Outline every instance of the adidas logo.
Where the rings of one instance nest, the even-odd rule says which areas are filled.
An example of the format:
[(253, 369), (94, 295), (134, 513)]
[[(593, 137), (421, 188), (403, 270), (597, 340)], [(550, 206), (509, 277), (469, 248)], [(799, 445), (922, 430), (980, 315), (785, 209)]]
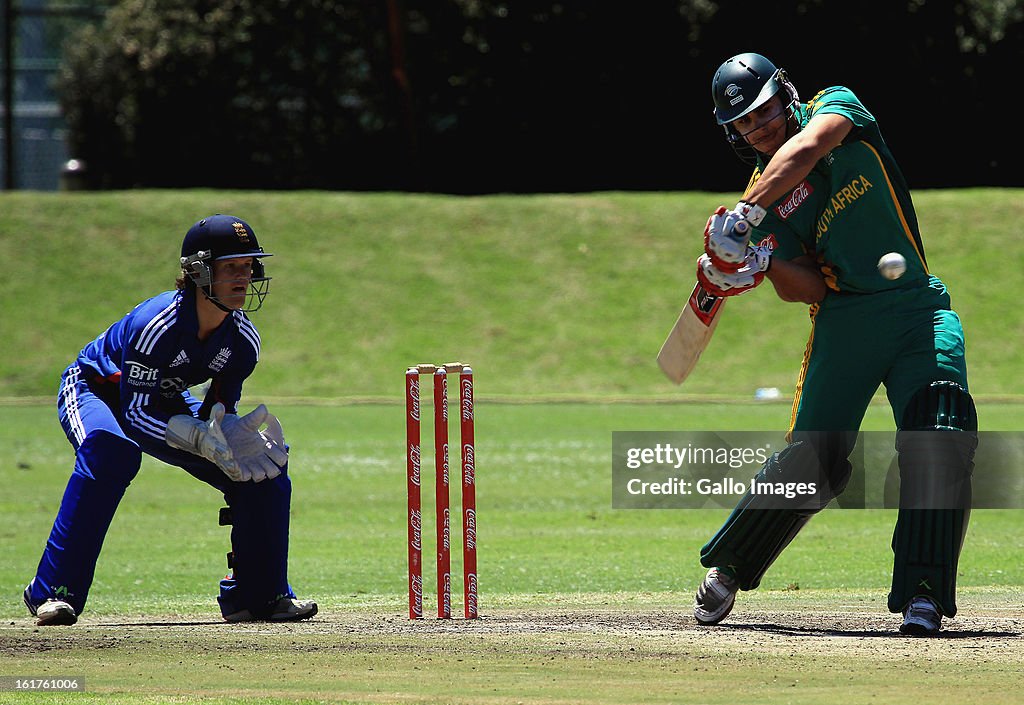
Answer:
[(169, 367), (173, 368), (190, 362), (189, 358), (184, 350), (181, 350), (178, 354), (170, 364)]

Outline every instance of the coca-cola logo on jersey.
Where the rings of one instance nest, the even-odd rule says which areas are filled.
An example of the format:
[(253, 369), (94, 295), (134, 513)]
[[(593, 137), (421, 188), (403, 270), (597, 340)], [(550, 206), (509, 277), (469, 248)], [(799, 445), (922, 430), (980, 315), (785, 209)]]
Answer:
[(776, 207), (776, 211), (783, 220), (788, 219), (807, 198), (813, 193), (813, 189), (810, 185), (808, 181), (804, 180), (801, 184), (799, 184), (786, 201)]

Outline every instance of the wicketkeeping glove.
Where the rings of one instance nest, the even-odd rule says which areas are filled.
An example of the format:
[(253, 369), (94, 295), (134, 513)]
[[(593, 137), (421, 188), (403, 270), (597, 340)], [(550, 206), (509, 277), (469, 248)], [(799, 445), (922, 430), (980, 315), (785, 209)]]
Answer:
[(168, 421), (165, 433), (165, 441), (169, 446), (198, 455), (214, 463), (230, 478), (235, 481), (241, 481), (241, 470), (233, 455), (230, 447), (221, 427), (225, 412), (224, 404), (218, 403), (212, 407), (209, 420), (205, 421), (192, 416), (183, 414), (172, 416)]
[[(285, 445), (282, 427), (276, 416), (270, 414), (265, 405), (261, 404), (250, 413), (242, 417), (235, 415), (224, 416), (223, 429), (229, 446), (241, 470), (241, 481), (252, 480), (256, 482), (275, 478), (281, 474), (281, 468), (288, 462), (288, 454)], [(266, 431), (260, 431), (260, 427), (266, 423)]]

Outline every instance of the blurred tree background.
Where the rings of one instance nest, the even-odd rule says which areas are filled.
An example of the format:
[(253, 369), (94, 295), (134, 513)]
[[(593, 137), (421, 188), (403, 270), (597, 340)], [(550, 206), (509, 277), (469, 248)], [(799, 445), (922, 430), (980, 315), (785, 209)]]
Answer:
[(1024, 64), (1024, 2), (1017, 0), (861, 0), (855, 3), (806, 0), (767, 4), (736, 0), (639, 0), (625, 4), (579, 0), (123, 0), (113, 5), (102, 21), (73, 34), (66, 43), (58, 90), (69, 128), (71, 155), (86, 160), (96, 187), (215, 187), (433, 191), (455, 193), (621, 190), (739, 190), (749, 174), (727, 147), (711, 116), (710, 80), (719, 63), (739, 52), (758, 51), (789, 71), (804, 100), (828, 85), (849, 85), (875, 115), (913, 188), (1019, 184), (1020, 143), (1003, 124), (1016, 102), (1017, 73)]

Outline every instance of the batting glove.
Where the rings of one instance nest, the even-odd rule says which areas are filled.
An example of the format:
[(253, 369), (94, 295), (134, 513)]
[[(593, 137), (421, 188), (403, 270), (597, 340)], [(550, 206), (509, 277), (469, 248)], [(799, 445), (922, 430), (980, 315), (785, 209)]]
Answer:
[[(242, 417), (235, 415), (224, 416), (224, 434), (241, 471), (241, 481), (261, 482), (265, 479), (273, 479), (281, 474), (281, 468), (288, 462), (288, 454), (284, 443), (283, 430), (277, 418), (269, 412), (264, 404), (260, 404), (250, 413)], [(260, 426), (267, 425), (266, 431), (260, 431)]]
[(218, 403), (212, 407), (209, 420), (205, 421), (192, 416), (183, 414), (172, 416), (168, 421), (165, 433), (165, 442), (171, 447), (198, 455), (214, 463), (230, 478), (235, 481), (240, 481), (242, 472), (232, 453), (221, 426), (225, 413), (224, 404)]
[(704, 232), (705, 251), (712, 263), (719, 271), (728, 273), (735, 272), (743, 267), (749, 244), (750, 223), (737, 212), (728, 210), (721, 205), (708, 220)]
[(745, 261), (751, 268), (764, 273), (768, 272), (771, 266), (773, 250), (767, 246), (753, 246), (749, 248)]
[(760, 284), (764, 277), (764, 272), (757, 269), (756, 265), (745, 260), (745, 264), (737, 272), (723, 272), (716, 268), (708, 254), (703, 254), (697, 261), (697, 278), (701, 285), (707, 292), (716, 296), (734, 296), (747, 292)]
[(741, 200), (733, 210), (754, 227), (759, 226), (767, 214), (766, 210), (758, 205)]

